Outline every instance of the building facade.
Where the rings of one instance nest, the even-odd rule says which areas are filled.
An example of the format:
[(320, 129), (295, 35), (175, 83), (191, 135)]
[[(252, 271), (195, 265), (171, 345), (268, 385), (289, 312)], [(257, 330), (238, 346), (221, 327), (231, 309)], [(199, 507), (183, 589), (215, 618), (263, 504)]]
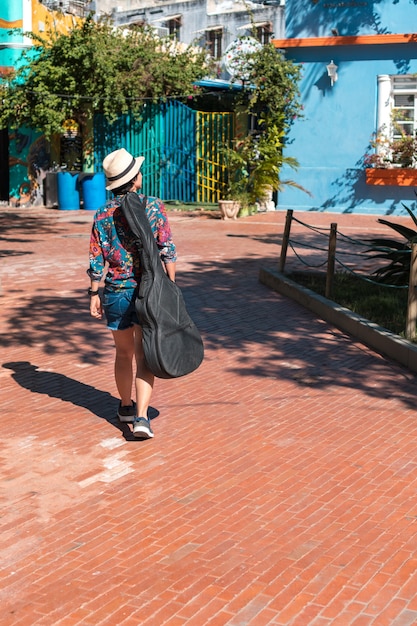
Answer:
[[(263, 3), (226, 0), (183, 0), (167, 2), (159, 0), (120, 0), (117, 5), (109, 0), (96, 0), (92, 2), (77, 0), (9, 0), (0, 7), (0, 72), (6, 72), (18, 65), (23, 50), (30, 50), (32, 43), (25, 33), (32, 31), (47, 36), (49, 31), (66, 31), (92, 11), (96, 18), (109, 17), (116, 26), (142, 25), (147, 24), (153, 27), (160, 36), (170, 35), (183, 44), (205, 47), (217, 62), (217, 78), (207, 80), (205, 86), (221, 89), (228, 88), (232, 70), (226, 70), (223, 60), (229, 45), (242, 35), (254, 37), (262, 43), (270, 42), (273, 37), (282, 36), (284, 32), (284, 7), (280, 4), (281, 0), (267, 0)], [(0, 133), (0, 164), (2, 171), (0, 191), (0, 200), (20, 204), (33, 202), (33, 186), (30, 181), (36, 177), (38, 190), (48, 167), (45, 140), (29, 128), (10, 132), (4, 128)], [(38, 192), (36, 199), (37, 204), (42, 201)]]
[(130, 1), (122, 0), (115, 5), (111, 0), (96, 0), (92, 5), (98, 17), (108, 15), (116, 25), (147, 24), (155, 28), (160, 36), (171, 35), (184, 44), (205, 47), (218, 63), (218, 75), (225, 79), (230, 78), (221, 61), (227, 47), (237, 38), (243, 35), (254, 36), (262, 43), (270, 42), (274, 37), (284, 36), (284, 9), (283, 0), (267, 0), (263, 2), (246, 2), (242, 0), (175, 0), (168, 2), (157, 0), (144, 0)]
[(49, 9), (46, 1), (44, 5), (40, 0), (4, 0), (0, 5), (0, 75), (18, 64), (22, 51), (32, 48), (32, 43), (26, 33), (31, 32), (39, 34), (46, 33), (49, 27), (58, 32), (62, 32), (72, 27), (78, 17), (76, 9), (72, 9), (72, 4), (68, 2), (68, 11), (63, 11), (58, 2), (54, 3), (56, 10)]
[[(286, 37), (273, 42), (276, 47), (285, 51), (287, 58), (301, 64), (303, 69), (301, 89), (305, 117), (295, 120), (290, 132), (286, 154), (297, 159), (300, 167), (296, 173), (283, 170), (282, 179), (291, 177), (311, 192), (312, 197), (294, 188), (287, 188), (278, 194), (278, 209), (291, 209), (387, 215), (405, 213), (402, 203), (412, 208), (416, 205), (415, 184), (411, 173), (399, 165), (392, 167), (390, 178), (367, 165), (374, 152), (373, 140), (379, 131), (391, 137), (399, 132), (415, 138), (417, 130), (417, 35), (410, 33), (410, 25), (417, 21), (417, 5), (407, 0), (373, 2), (366, 0), (343, 1), (315, 0), (306, 3), (299, 0), (286, 0)], [(417, 164), (414, 156), (412, 169)]]
[[(0, 77), (19, 65), (22, 53), (31, 50), (33, 43), (26, 33), (31, 32), (47, 35), (49, 28), (53, 31), (64, 32), (73, 26), (78, 17), (75, 11), (65, 12), (59, 7), (52, 11), (37, 0), (4, 0), (0, 5)], [(0, 201), (5, 202), (28, 202), (30, 197), (28, 178), (28, 172), (32, 158), (38, 158), (42, 151), (39, 140), (38, 134), (28, 129), (24, 132), (16, 131), (9, 133), (9, 129), (0, 129)]]

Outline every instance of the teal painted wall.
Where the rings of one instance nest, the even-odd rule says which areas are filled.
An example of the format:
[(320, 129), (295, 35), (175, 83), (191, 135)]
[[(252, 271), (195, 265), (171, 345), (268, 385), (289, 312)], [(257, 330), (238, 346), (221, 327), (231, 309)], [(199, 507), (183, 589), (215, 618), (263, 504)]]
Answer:
[(17, 20), (21, 20), (23, 17), (23, 7), (22, 0), (4, 0), (1, 4), (0, 15), (1, 19), (11, 22)]
[[(17, 65), (22, 53), (22, 47), (18, 46), (23, 44), (22, 22), (23, 18), (23, 4), (22, 0), (4, 0), (0, 4), (0, 45), (0, 67), (13, 67)], [(17, 23), (19, 24), (19, 29), (15, 28)], [(2, 47), (6, 44), (11, 47)]]

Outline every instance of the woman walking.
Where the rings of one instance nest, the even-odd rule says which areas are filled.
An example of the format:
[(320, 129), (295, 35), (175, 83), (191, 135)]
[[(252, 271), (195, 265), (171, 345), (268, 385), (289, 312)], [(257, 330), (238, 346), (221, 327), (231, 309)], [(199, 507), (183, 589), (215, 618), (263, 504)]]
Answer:
[[(148, 410), (155, 378), (146, 365), (142, 344), (142, 330), (135, 308), (135, 300), (141, 277), (141, 268), (134, 237), (122, 212), (121, 203), (123, 196), (128, 192), (138, 192), (142, 185), (142, 174), (140, 170), (144, 160), (142, 156), (135, 158), (123, 148), (108, 154), (103, 161), (103, 168), (106, 178), (106, 189), (112, 191), (114, 197), (97, 211), (94, 217), (90, 242), (90, 265), (87, 271), (91, 281), (89, 291), (91, 316), (98, 319), (105, 317), (113, 336), (115, 347), (114, 376), (120, 398), (118, 415), (120, 422), (133, 422), (133, 433), (135, 437), (148, 439), (154, 436), (148, 416)], [(170, 279), (175, 281), (176, 250), (165, 208), (161, 200), (155, 197), (148, 197), (145, 209), (166, 271)], [(133, 377), (135, 382), (136, 402), (131, 399)], [(99, 284), (104, 275), (104, 289), (102, 299), (99, 290)], [(134, 360), (136, 364), (135, 377), (133, 367)]]

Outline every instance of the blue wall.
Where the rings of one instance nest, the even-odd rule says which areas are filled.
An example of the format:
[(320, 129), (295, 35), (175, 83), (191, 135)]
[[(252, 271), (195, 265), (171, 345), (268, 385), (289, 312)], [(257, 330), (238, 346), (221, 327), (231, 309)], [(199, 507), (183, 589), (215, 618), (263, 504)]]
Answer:
[(285, 7), (285, 23), (286, 37), (297, 38), (331, 36), (332, 30), (336, 28), (341, 36), (392, 33), (414, 33), (417, 15), (416, 0), (286, 0)]
[[(395, 75), (417, 73), (417, 42), (403, 44), (319, 46), (288, 48), (286, 57), (302, 64), (303, 76), (300, 86), (305, 117), (295, 121), (290, 131), (286, 155), (296, 157), (300, 166), (298, 171), (283, 169), (281, 179), (292, 179), (311, 192), (311, 197), (299, 190), (287, 186), (278, 196), (278, 210), (291, 209), (357, 213), (390, 214), (403, 214), (402, 201), (411, 207), (416, 207), (414, 188), (366, 185), (363, 158), (370, 151), (369, 141), (376, 128), (377, 76), (381, 74)], [(406, 24), (417, 24), (417, 7), (412, 0), (372, 3), (365, 2), (327, 3), (319, 1), (302, 12), (299, 0), (287, 0), (287, 27), (293, 37), (329, 36), (329, 25), (337, 27), (340, 35), (369, 34), (384, 34), (389, 31), (382, 26), (384, 21), (399, 32), (407, 32)], [(326, 67), (332, 59), (338, 67), (338, 79), (332, 88)], [(351, 5), (350, 11), (342, 5)]]

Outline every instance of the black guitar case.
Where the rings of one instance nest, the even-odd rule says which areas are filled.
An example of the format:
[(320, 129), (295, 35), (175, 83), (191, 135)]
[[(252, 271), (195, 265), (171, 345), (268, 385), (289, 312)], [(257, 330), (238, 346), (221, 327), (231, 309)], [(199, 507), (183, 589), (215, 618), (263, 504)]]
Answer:
[(157, 245), (145, 210), (146, 204), (146, 196), (141, 200), (137, 193), (129, 192), (123, 198), (121, 206), (130, 228), (136, 237), (142, 272), (139, 290), (135, 303), (136, 310), (143, 330), (143, 346), (146, 363), (153, 374), (157, 377), (166, 379), (180, 377), (190, 373), (198, 368), (204, 358), (204, 346), (199, 332), (187, 311), (182, 293), (178, 285), (169, 278), (164, 270)]

